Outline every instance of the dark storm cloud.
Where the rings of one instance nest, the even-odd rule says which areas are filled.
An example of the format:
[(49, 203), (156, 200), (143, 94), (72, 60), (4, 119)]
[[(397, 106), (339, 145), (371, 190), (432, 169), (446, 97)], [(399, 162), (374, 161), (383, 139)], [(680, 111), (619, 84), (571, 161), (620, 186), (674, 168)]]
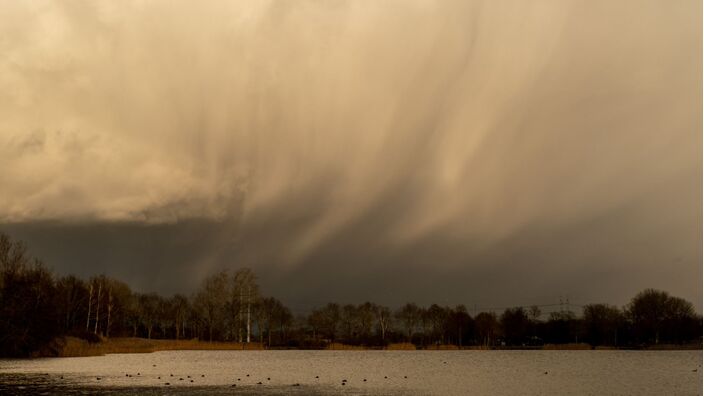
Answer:
[(0, 126), (0, 229), (26, 240), (35, 252), (60, 272), (106, 273), (125, 279), (140, 290), (191, 291), (205, 275), (222, 268), (254, 267), (268, 292), (292, 301), (373, 299), (393, 304), (411, 300), (511, 305), (555, 301), (560, 294), (573, 300), (622, 303), (638, 289), (657, 286), (701, 303), (701, 5), (696, 1), (402, 2), (214, 2), (203, 5), (186, 2), (114, 2), (3, 4), (0, 10)]

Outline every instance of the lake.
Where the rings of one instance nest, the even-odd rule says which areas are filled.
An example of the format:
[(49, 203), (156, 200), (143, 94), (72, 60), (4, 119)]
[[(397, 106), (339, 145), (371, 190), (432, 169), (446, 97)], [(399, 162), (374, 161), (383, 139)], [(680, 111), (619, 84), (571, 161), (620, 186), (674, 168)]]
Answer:
[(97, 357), (65, 358), (47, 358), (27, 360), (0, 360), (0, 394), (138, 394), (149, 395), (176, 394), (250, 394), (416, 395), (700, 395), (702, 391), (702, 351), (313, 351), (291, 350), (287, 351), (167, 351), (144, 354), (114, 354)]

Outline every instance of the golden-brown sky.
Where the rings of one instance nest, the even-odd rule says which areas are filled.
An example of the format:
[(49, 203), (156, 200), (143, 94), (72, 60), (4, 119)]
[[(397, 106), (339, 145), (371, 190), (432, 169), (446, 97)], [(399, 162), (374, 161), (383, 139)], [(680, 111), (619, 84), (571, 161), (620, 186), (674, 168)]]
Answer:
[[(513, 304), (572, 293), (575, 299), (620, 303), (642, 287), (659, 287), (701, 303), (702, 98), (701, 5), (699, 1), (576, 1), (395, 1), (41, 1), (0, 3), (0, 227), (24, 239), (59, 272), (108, 272), (125, 278), (138, 287), (171, 291), (191, 288), (200, 277), (218, 268), (250, 265), (282, 296), (307, 294), (325, 299), (443, 300), (449, 303), (479, 301)], [(341, 277), (349, 281), (333, 289), (326, 280)], [(138, 275), (127, 269), (136, 263), (149, 263)]]

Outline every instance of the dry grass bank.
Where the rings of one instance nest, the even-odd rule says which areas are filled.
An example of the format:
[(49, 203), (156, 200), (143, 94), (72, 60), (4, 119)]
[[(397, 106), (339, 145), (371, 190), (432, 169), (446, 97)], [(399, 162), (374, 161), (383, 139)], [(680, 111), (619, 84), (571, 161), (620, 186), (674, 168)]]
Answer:
[(541, 348), (544, 350), (590, 350), (593, 348), (589, 344), (585, 343), (572, 343), (568, 344), (546, 344)]
[(415, 345), (411, 343), (393, 343), (388, 345), (385, 349), (388, 350), (415, 350), (417, 349)]
[(702, 344), (696, 343), (690, 344), (666, 344), (652, 345), (644, 349), (651, 350), (702, 350)]
[[(325, 349), (330, 350), (364, 350), (375, 349), (373, 348), (366, 347), (364, 346), (360, 346), (350, 345), (339, 343), (331, 343), (327, 345)], [(378, 349), (380, 348), (375, 348)]]
[(461, 349), (456, 345), (446, 344), (442, 344), (438, 345), (429, 345), (424, 348), (424, 350), (457, 350)]
[(176, 350), (260, 350), (265, 348), (259, 343), (251, 343), (207, 342), (195, 340), (158, 340), (138, 338), (113, 338), (104, 340), (98, 343), (90, 343), (84, 340), (73, 337), (66, 337), (63, 342), (59, 352), (59, 357), (68, 357), (97, 356), (112, 353), (149, 353), (157, 351)]
[[(262, 350), (266, 348), (260, 343), (209, 342), (194, 340), (159, 340), (139, 338), (116, 338), (106, 339), (98, 343), (90, 343), (82, 339), (71, 337), (66, 337), (62, 340), (57, 340), (56, 355), (60, 357), (72, 357), (97, 356), (114, 353), (149, 353), (158, 351), (179, 350)], [(466, 346), (461, 349), (466, 350), (522, 349), (539, 350), (591, 350), (591, 346), (585, 343), (571, 344), (547, 344), (541, 347), (520, 348), (504, 347)], [(340, 343), (334, 343), (327, 346), (326, 350), (418, 350), (415, 345), (408, 343), (393, 343), (383, 348), (379, 347), (372, 347), (348, 345)], [(641, 348), (649, 350), (702, 350), (702, 344), (671, 345), (667, 344)], [(461, 350), (455, 345), (430, 345), (420, 350)], [(613, 347), (601, 346), (594, 349), (614, 349)], [(54, 353), (47, 353), (42, 356), (54, 355)]]

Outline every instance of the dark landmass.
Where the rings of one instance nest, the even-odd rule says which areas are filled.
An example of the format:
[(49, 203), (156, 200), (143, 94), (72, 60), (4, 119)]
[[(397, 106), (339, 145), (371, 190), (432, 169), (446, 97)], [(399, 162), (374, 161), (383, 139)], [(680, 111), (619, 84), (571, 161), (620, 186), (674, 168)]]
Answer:
[(410, 302), (394, 310), (368, 301), (358, 305), (329, 303), (307, 314), (294, 315), (280, 300), (260, 295), (255, 274), (246, 268), (233, 273), (220, 272), (206, 279), (198, 292), (191, 296), (177, 295), (166, 297), (152, 293), (146, 294), (134, 293), (125, 282), (102, 275), (85, 280), (72, 276), (56, 277), (39, 261), (28, 256), (24, 245), (0, 233), (0, 357), (85, 356), (119, 352), (146, 352), (177, 349), (428, 349), (587, 349), (596, 348), (655, 349), (701, 349), (702, 320), (690, 302), (662, 291), (647, 289), (637, 294), (626, 307), (621, 308), (605, 304), (586, 304), (579, 315), (568, 309), (552, 312), (546, 319), (538, 306), (508, 308), (499, 315), (493, 312), (480, 312), (472, 317), (464, 305), (449, 307), (433, 304), (424, 308)]

